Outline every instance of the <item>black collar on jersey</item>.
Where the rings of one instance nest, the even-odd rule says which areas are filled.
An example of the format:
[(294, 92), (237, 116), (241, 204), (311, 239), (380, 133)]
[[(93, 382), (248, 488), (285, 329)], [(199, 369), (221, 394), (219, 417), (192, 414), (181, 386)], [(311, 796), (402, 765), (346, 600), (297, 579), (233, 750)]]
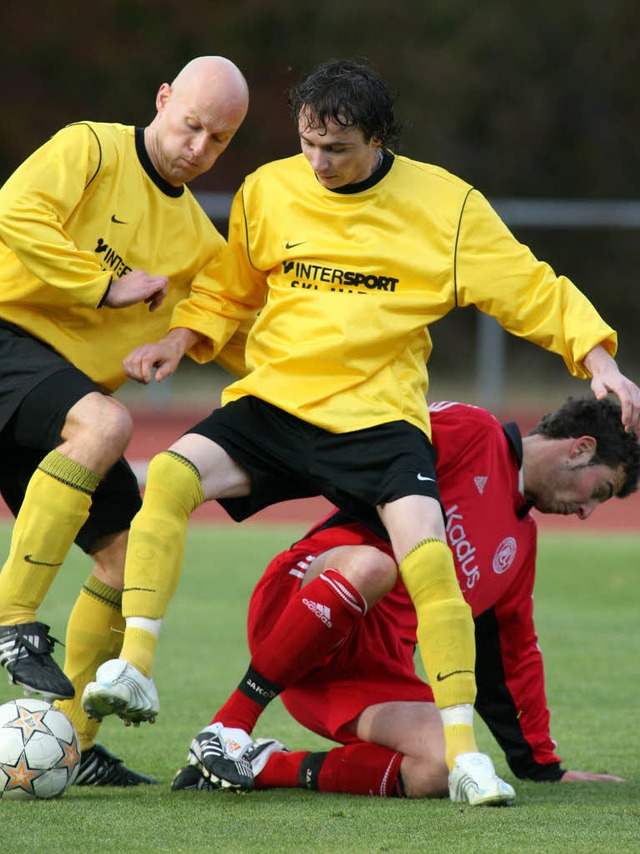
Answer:
[(363, 181), (346, 185), (330, 191), (340, 194), (352, 194), (361, 192), (375, 185), (384, 177), (388, 174), (393, 163), (394, 155), (388, 151), (384, 151), (380, 166), (367, 178)]
[(516, 422), (509, 422), (502, 425), (504, 433), (505, 433), (515, 453), (519, 468), (522, 468), (523, 456), (523, 445), (521, 433)]
[[(518, 468), (521, 469), (523, 460), (523, 444), (520, 430), (515, 422), (509, 422), (502, 425), (505, 434), (512, 447), (518, 463)], [(517, 518), (522, 519), (529, 512), (533, 505), (531, 501), (525, 501), (521, 507), (516, 512)]]
[(184, 192), (184, 185), (176, 187), (167, 182), (156, 170), (150, 158), (145, 145), (144, 138), (144, 128), (135, 128), (135, 142), (137, 155), (144, 170), (156, 186), (166, 195), (173, 197), (180, 197)]

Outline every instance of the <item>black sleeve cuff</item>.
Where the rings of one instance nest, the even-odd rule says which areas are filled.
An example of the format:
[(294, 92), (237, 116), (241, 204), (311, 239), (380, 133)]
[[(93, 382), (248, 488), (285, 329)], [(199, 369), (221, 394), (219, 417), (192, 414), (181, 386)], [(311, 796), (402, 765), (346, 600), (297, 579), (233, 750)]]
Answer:
[(104, 305), (110, 290), (111, 285), (113, 280), (112, 276), (109, 281), (109, 283), (105, 292), (97, 307), (100, 308)]
[(539, 765), (534, 768), (530, 768), (523, 778), (531, 780), (535, 782), (559, 782), (564, 774), (566, 769), (561, 768), (560, 763), (553, 763), (546, 765)]

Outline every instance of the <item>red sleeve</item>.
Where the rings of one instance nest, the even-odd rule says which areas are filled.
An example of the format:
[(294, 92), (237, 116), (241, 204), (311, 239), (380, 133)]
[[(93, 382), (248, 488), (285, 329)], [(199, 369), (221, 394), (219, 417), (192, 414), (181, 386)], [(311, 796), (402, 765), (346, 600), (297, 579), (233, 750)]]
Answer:
[(555, 752), (556, 745), (549, 732), (550, 715), (547, 706), (542, 655), (538, 645), (533, 618), (533, 592), (536, 554), (533, 546), (529, 551), (517, 581), (503, 598), (475, 619), (477, 656), (476, 674), (478, 690), (476, 708), (505, 753), (509, 765), (515, 776), (540, 781), (555, 781), (561, 778), (560, 758)]

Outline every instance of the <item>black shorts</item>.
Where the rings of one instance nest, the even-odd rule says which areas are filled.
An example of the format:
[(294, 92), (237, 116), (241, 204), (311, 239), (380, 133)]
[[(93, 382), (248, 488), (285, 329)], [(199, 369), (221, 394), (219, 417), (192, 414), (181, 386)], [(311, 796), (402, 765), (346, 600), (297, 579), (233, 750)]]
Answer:
[[(82, 372), (36, 340), (27, 336), (34, 346), (20, 345), (33, 356), (24, 366), (25, 382), (21, 387), (16, 380), (13, 384), (13, 399), (15, 403), (0, 432), (0, 493), (14, 515), (19, 511), (31, 476), (45, 455), (61, 444), (61, 433), (68, 411), (78, 400), (92, 392), (106, 392)], [(90, 554), (94, 542), (101, 537), (128, 529), (132, 519), (141, 506), (140, 492), (136, 477), (125, 459), (121, 458), (104, 477), (94, 494), (89, 517), (74, 541), (86, 552)], [(3, 377), (0, 381), (0, 394), (11, 385)], [(0, 353), (2, 349), (2, 334), (0, 329)], [(29, 364), (33, 369), (30, 374), (27, 369)], [(38, 360), (38, 347), (42, 351)]]
[(0, 430), (5, 426), (26, 395), (44, 379), (54, 373), (72, 367), (71, 363), (46, 344), (18, 327), (0, 318), (0, 363), (2, 367), (0, 374)]
[(218, 500), (234, 520), (240, 521), (268, 506), (284, 500), (322, 495), (334, 504), (362, 521), (370, 520), (372, 508), (408, 495), (424, 495), (440, 500), (435, 471), (436, 451), (422, 431), (404, 421), (396, 421), (365, 429), (344, 433), (332, 433), (303, 421), (259, 399), (246, 397), (215, 410), (187, 432), (202, 435), (216, 442), (249, 474), (252, 484), (251, 495), (241, 498)]

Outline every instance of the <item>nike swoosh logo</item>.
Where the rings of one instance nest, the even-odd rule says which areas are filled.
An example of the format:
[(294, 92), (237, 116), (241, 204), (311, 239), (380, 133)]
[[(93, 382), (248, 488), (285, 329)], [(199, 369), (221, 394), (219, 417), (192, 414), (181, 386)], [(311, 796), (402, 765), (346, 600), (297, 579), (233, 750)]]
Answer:
[(443, 675), (439, 672), (436, 678), (438, 682), (444, 681), (450, 677), (457, 674), (468, 673), (475, 673), (471, 670), (456, 670), (449, 673)]
[(114, 215), (112, 215), (111, 220), (113, 223), (120, 224), (128, 224), (124, 221), (120, 220)]
[(417, 479), (421, 481), (430, 481), (435, 482), (435, 479), (430, 477), (421, 475), (422, 474), (417, 474)]
[(288, 242), (284, 244), (286, 249), (291, 249), (303, 244), (307, 242), (308, 241), (301, 241), (303, 242), (291, 243)]
[(25, 562), (35, 565), (51, 567), (57, 567), (62, 565), (62, 562), (58, 563), (51, 563), (43, 561), (39, 561), (32, 558), (30, 554), (24, 556)]

